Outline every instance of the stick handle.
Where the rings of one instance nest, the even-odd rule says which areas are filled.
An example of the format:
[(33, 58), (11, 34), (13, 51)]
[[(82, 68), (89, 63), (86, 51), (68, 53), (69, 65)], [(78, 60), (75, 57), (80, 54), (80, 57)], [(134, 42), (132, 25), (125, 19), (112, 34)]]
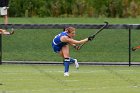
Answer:
[(84, 43), (78, 46), (81, 47), (77, 50), (80, 50), (88, 41)]
[[(106, 24), (104, 25), (94, 34), (92, 36), (95, 36), (100, 32), (106, 27), (108, 26), (108, 22), (103, 22)], [(85, 43), (81, 44), (79, 50), (87, 43), (86, 41)], [(95, 38), (96, 37), (94, 37), (94, 38)]]

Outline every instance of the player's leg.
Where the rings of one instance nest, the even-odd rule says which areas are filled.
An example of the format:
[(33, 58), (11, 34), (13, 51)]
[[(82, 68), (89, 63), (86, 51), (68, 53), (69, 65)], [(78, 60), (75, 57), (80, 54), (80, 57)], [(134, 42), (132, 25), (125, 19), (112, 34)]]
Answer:
[[(75, 63), (75, 67), (78, 69), (79, 68), (79, 64), (77, 60), (78, 59), (76, 59), (69, 57), (70, 62), (68, 63), (71, 64)], [(60, 53), (59, 53), (61, 57), (66, 58), (62, 55), (64, 54), (60, 51)]]
[(77, 60), (78, 59), (71, 58), (70, 56), (70, 61), (71, 65), (73, 63), (75, 63), (75, 67), (78, 69), (79, 68), (79, 64)]
[[(70, 63), (69, 58), (68, 52), (69, 50), (68, 46), (59, 47), (55, 45), (52, 43), (52, 47), (54, 51), (54, 52), (59, 53), (59, 55), (63, 58), (64, 62), (64, 76), (69, 76), (69, 72), (68, 74), (69, 68), (69, 61)], [(67, 56), (66, 57), (66, 55), (67, 55)]]
[(64, 76), (69, 76), (69, 66), (70, 62), (69, 53), (69, 47), (70, 46), (67, 45), (63, 46), (60, 52), (60, 54), (64, 59)]
[[(64, 59), (64, 68), (65, 66), (64, 71), (64, 76), (70, 76), (69, 75), (69, 67), (70, 63), (75, 63), (77, 69), (79, 66), (79, 65), (77, 61), (77, 59), (70, 58), (69, 51), (69, 47), (70, 46), (66, 45), (65, 46), (64, 45), (59, 53), (61, 57), (62, 56)], [(66, 74), (67, 75), (65, 75), (65, 74)]]
[(133, 46), (132, 51), (138, 50), (136, 49), (140, 49), (140, 46), (136, 46), (138, 47), (134, 47)]
[[(79, 68), (79, 64), (78, 62), (77, 59), (74, 59), (74, 58), (69, 57), (69, 48), (67, 49), (66, 50), (68, 50), (68, 51), (64, 51), (62, 52), (62, 51), (59, 52), (60, 56), (64, 58), (66, 58), (69, 57), (70, 58), (70, 62), (69, 63), (72, 64), (72, 63), (75, 63), (75, 65), (77, 69)], [(68, 54), (63, 54), (63, 52)], [(69, 46), (68, 46), (69, 47)], [(65, 49), (64, 50), (65, 50)]]
[(4, 15), (4, 24), (8, 24), (8, 16), (6, 15)]
[(135, 51), (137, 49), (134, 47), (133, 46), (132, 51)]
[(70, 54), (65, 54), (65, 53), (69, 53), (65, 51), (64, 53), (64, 55), (62, 51), (64, 50), (61, 51), (60, 50), (59, 55), (64, 58), (69, 58), (70, 62), (70, 64), (74, 63), (75, 61), (75, 59), (68, 56), (66, 56)]

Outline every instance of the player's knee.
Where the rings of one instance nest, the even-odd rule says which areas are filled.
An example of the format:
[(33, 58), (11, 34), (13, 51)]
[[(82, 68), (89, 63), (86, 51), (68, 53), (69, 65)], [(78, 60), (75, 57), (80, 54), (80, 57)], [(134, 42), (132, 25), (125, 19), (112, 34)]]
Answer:
[(70, 62), (75, 62), (75, 59), (74, 58), (70, 58)]
[(64, 62), (70, 62), (70, 58), (64, 58)]

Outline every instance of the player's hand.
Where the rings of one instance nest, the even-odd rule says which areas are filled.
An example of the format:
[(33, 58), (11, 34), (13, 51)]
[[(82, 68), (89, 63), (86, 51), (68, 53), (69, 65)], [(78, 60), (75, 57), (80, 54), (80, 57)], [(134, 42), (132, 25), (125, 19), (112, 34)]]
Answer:
[(76, 50), (80, 50), (81, 47), (79, 45), (75, 45), (74, 47)]
[(88, 41), (92, 41), (95, 37), (95, 35), (90, 36), (88, 37)]

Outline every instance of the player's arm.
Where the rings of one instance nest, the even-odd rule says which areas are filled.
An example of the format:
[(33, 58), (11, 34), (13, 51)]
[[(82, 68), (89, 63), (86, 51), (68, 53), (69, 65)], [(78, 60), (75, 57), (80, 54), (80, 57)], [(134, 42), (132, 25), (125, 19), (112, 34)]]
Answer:
[(2, 33), (6, 32), (6, 30), (0, 29), (1, 34)]
[(69, 43), (72, 47), (73, 45), (73, 49), (74, 48), (77, 50), (79, 50), (79, 45), (74, 44), (70, 43)]
[(13, 32), (9, 32), (3, 29), (0, 29), (0, 34), (9, 35), (10, 35), (14, 34), (14, 30), (11, 31)]
[(67, 42), (71, 44), (80, 44), (84, 43), (88, 41), (88, 38), (82, 39), (84, 40), (78, 40), (80, 41), (76, 40), (75, 40), (66, 36), (62, 36), (64, 37), (61, 37), (61, 41), (63, 42)]
[(68, 43), (72, 46), (76, 46), (76, 44), (70, 43)]
[(0, 32), (3, 32), (3, 29), (0, 29)]

